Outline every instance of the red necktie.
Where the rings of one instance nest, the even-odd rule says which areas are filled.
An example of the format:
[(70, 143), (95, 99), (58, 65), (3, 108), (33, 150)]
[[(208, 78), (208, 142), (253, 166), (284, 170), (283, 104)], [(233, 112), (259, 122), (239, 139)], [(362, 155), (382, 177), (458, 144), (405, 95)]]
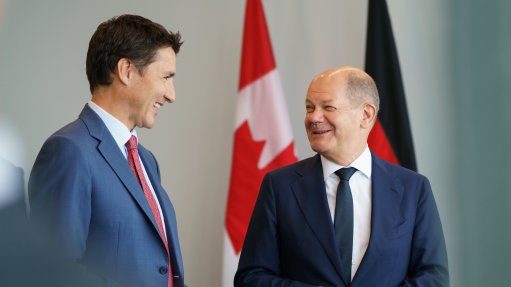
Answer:
[(170, 255), (167, 241), (159, 209), (157, 203), (147, 182), (143, 172), (139, 158), (138, 147), (137, 141), (136, 137), (132, 135), (130, 139), (126, 144), (128, 152), (128, 161), (131, 168), (133, 172), (137, 178), (142, 188), (143, 192), (152, 212), (154, 218), (157, 224), (158, 228), (161, 238), (164, 243), (169, 258), (168, 271), (168, 287), (173, 287), (172, 277), (173, 279), (172, 272), (170, 262)]

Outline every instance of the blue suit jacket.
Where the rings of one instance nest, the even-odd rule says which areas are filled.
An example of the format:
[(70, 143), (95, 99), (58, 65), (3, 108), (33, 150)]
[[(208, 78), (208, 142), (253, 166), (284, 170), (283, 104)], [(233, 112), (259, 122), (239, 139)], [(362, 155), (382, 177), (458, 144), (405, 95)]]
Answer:
[(319, 155), (269, 173), (264, 178), (244, 243), (237, 272), (235, 278), (235, 286), (351, 286), (355, 287), (416, 286), (449, 286), (446, 250), (440, 220), (429, 182), (425, 177), (409, 170), (383, 161), (372, 154), (372, 199), (371, 234), (368, 249), (350, 285), (343, 281), (341, 262), (335, 243), (334, 231), (326, 196), (321, 160)]
[[(110, 133), (98, 115), (86, 105), (78, 119), (58, 131), (47, 139), (38, 155), (32, 170), (29, 182), (29, 191), (31, 207), (31, 218), (43, 222), (62, 245), (66, 254), (74, 258), (103, 275), (120, 283), (124, 286), (167, 286), (168, 271), (168, 256), (149, 206), (138, 181)], [(159, 168), (154, 155), (139, 144), (139, 153), (162, 209), (171, 257), (174, 286), (184, 286), (182, 259), (179, 244), (175, 212), (167, 194), (161, 185)]]

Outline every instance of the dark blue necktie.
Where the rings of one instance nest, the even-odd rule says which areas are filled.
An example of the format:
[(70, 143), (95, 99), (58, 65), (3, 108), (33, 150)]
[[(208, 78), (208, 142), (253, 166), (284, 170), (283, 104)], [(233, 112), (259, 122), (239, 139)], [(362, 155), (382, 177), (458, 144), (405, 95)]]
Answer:
[(351, 190), (349, 184), (349, 180), (353, 174), (358, 170), (350, 166), (350, 168), (341, 168), (334, 173), (339, 176), (340, 180), (337, 190), (334, 224), (337, 247), (339, 251), (346, 282), (349, 284), (351, 280), (352, 250), (353, 246), (353, 227), (354, 223), (353, 214), (353, 203)]

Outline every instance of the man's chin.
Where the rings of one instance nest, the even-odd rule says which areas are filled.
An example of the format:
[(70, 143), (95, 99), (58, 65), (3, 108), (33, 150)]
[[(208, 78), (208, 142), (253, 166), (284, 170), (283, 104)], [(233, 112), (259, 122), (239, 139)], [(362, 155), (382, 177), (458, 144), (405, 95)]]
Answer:
[(142, 127), (148, 129), (152, 129), (154, 127), (155, 123), (155, 118), (151, 118), (153, 119), (146, 119), (143, 123)]
[(323, 153), (327, 152), (327, 148), (323, 145), (318, 144), (310, 143), (311, 149), (315, 152), (320, 154), (324, 154)]

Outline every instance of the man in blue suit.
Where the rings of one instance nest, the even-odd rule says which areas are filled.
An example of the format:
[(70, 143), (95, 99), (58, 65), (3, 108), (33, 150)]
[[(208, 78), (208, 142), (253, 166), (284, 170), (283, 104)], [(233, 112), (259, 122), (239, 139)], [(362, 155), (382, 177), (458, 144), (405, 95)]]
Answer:
[(176, 70), (176, 57), (181, 45), (180, 34), (168, 31), (160, 25), (140, 16), (124, 15), (111, 19), (99, 25), (89, 43), (86, 62), (86, 70), (92, 98), (84, 107), (78, 119), (62, 128), (47, 139), (37, 157), (30, 176), (29, 189), (32, 219), (41, 223), (59, 243), (68, 256), (78, 261), (108, 280), (127, 286), (172, 286), (177, 287), (184, 286), (183, 268), (174, 209), (162, 185), (159, 167), (154, 155), (139, 143), (135, 128), (152, 128), (157, 114), (163, 105), (176, 101), (173, 80)]
[(406, 286), (448, 286), (449, 282), (446, 249), (440, 220), (429, 182), (426, 177), (404, 168), (383, 161), (370, 151), (367, 145), (367, 138), (375, 122), (379, 106), (379, 99), (375, 84), (371, 77), (361, 70), (348, 67), (342, 67), (328, 70), (315, 77), (309, 87), (305, 103), (306, 107), (305, 125), (310, 145), (318, 155), (269, 173), (264, 178), (247, 233), (234, 282), (234, 286), (342, 286), (365, 287)]

